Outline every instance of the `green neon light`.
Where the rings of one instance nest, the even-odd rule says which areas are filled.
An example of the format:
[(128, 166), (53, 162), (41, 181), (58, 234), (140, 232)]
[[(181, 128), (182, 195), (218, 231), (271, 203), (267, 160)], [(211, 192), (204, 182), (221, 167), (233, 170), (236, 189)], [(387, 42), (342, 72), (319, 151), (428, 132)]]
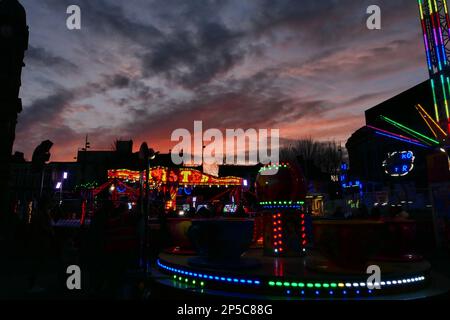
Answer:
[(435, 110), (435, 114), (437, 122), (441, 121), (439, 119), (439, 115), (437, 102), (435, 90), (434, 80), (432, 78), (431, 80), (431, 84), (433, 97)]
[(414, 135), (418, 138), (422, 137), (421, 138), (426, 140), (437, 145), (440, 143), (436, 140), (424, 135), (397, 122), (384, 116), (381, 116), (381, 118), (391, 124), (399, 128), (409, 132), (410, 134)]
[(447, 96), (445, 88), (445, 81), (443, 75), (441, 75), (441, 81), (444, 97), (445, 108), (446, 112), (447, 118), (449, 118), (449, 112), (448, 105)]
[(269, 286), (275, 286), (275, 282), (271, 281), (269, 282)]
[(332, 288), (336, 288), (337, 286), (337, 284), (336, 283), (332, 283), (330, 284)]
[(288, 282), (284, 282), (284, 284), (282, 284), (286, 287), (289, 287), (290, 285), (290, 283)]
[(282, 283), (280, 282), (276, 282), (276, 286), (282, 286)]
[(313, 284), (312, 283), (308, 283), (307, 286), (309, 288), (313, 288)]

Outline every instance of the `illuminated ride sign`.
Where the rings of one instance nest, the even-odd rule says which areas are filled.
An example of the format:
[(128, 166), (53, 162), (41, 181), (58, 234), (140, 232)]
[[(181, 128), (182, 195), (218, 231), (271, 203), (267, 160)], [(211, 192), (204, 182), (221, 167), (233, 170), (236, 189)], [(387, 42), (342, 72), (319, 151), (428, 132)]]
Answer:
[[(155, 167), (150, 169), (150, 181), (167, 185), (205, 186), (241, 186), (243, 183), (243, 179), (238, 177), (226, 177), (220, 178), (205, 174), (198, 170), (187, 168), (177, 168)], [(127, 181), (136, 182), (140, 181), (141, 174), (139, 171), (135, 171), (124, 169), (115, 169), (113, 170), (108, 170), (108, 179), (119, 179)]]
[(414, 168), (414, 164), (415, 158), (413, 151), (399, 151), (397, 152), (393, 152), (388, 154), (386, 160), (383, 161), (383, 166), (386, 174), (389, 174), (390, 176), (397, 177), (405, 176), (411, 172)]

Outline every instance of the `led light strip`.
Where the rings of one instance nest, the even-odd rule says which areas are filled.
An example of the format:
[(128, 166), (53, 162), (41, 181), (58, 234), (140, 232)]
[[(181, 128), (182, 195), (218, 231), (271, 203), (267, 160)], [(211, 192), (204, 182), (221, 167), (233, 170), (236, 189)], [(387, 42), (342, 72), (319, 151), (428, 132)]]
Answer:
[(290, 166), (289, 164), (285, 163), (279, 163), (281, 164), (276, 164), (268, 165), (264, 167), (260, 168), (259, 173), (270, 170), (277, 170), (281, 168), (289, 168)]
[(264, 201), (259, 203), (261, 205), (302, 205), (306, 202), (302, 201)]
[[(331, 290), (328, 293), (332, 296), (335, 292), (343, 294), (352, 293), (360, 294), (362, 289), (367, 289), (369, 294), (376, 292), (376, 289), (370, 289), (367, 283), (354, 281), (314, 282), (285, 281), (280, 279), (274, 279), (266, 282), (266, 284), (269, 288), (282, 289), (287, 289), (286, 294), (291, 294), (291, 290), (299, 289), (302, 295), (313, 293), (319, 295), (327, 290)], [(175, 273), (172, 276), (173, 280), (178, 281), (183, 284), (204, 287), (208, 281), (212, 281), (226, 283), (236, 285), (250, 285), (251, 287), (262, 288), (261, 283), (259, 280), (214, 275), (203, 273), (198, 273), (184, 270), (178, 268), (174, 268), (164, 264), (158, 258), (157, 265), (162, 269)], [(383, 289), (402, 287), (410, 285), (423, 283), (426, 279), (425, 275), (400, 279), (393, 279), (372, 283), (375, 287), (379, 286)]]
[(221, 282), (234, 284), (247, 285), (258, 286), (262, 283), (258, 280), (252, 279), (240, 278), (225, 276), (214, 275), (205, 273), (188, 271), (178, 268), (174, 268), (164, 264), (158, 258), (157, 265), (164, 270), (172, 272), (187, 277), (187, 276), (199, 279), (206, 280)]
[[(271, 280), (266, 283), (271, 287), (288, 288), (293, 288), (308, 289), (312, 290), (323, 289), (335, 289), (340, 290), (360, 288), (368, 288), (368, 284), (364, 282), (341, 282), (343, 281), (335, 282), (290, 282), (278, 280)], [(381, 288), (385, 288), (408, 285), (416, 283), (420, 283), (426, 280), (426, 276), (420, 276), (414, 277), (401, 279), (382, 281), (373, 283), (374, 286), (380, 286)]]
[(278, 214), (273, 214), (272, 218), (273, 224), (273, 240), (274, 252), (280, 255), (283, 251), (283, 243), (282, 222), (282, 214), (280, 213), (276, 213)]

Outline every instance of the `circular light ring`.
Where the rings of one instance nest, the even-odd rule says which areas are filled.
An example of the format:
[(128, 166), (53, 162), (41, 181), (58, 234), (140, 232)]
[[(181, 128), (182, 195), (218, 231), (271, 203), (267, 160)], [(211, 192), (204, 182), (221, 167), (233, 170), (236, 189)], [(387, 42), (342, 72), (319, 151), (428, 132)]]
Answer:
[[(159, 268), (166, 272), (171, 273), (173, 278), (183, 283), (190, 284), (197, 278), (205, 279), (209, 283), (223, 283), (227, 285), (244, 286), (260, 290), (267, 291), (267, 289), (274, 290), (278, 293), (285, 292), (289, 287), (291, 295), (317, 295), (316, 291), (334, 296), (339, 295), (371, 295), (383, 292), (387, 289), (393, 289), (413, 287), (425, 282), (428, 278), (423, 275), (392, 279), (381, 281), (373, 284), (382, 288), (378, 289), (372, 287), (372, 283), (368, 283), (352, 281), (341, 281), (345, 279), (324, 282), (320, 281), (303, 280), (291, 281), (286, 279), (276, 278), (267, 281), (263, 281), (253, 278), (244, 278), (241, 276), (228, 276), (215, 274), (201, 273), (195, 273), (167, 265), (158, 259), (157, 264)], [(186, 276), (193, 277), (188, 279)], [(279, 291), (280, 288), (285, 291)]]

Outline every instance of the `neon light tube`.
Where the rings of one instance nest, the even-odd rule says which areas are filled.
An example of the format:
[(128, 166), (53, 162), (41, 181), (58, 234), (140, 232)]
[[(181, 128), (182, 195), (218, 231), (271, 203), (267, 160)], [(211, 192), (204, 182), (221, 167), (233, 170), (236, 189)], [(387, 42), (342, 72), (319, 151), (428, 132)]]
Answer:
[(420, 137), (430, 142), (435, 144), (439, 144), (440, 143), (436, 140), (422, 134), (399, 123), (387, 117), (383, 116), (381, 116), (382, 119), (390, 123), (399, 128), (406, 130), (411, 134), (414, 135), (420, 140), (419, 136)]
[(369, 125), (365, 125), (368, 127), (374, 130), (382, 132), (386, 134), (394, 136), (398, 138), (407, 140), (411, 142), (420, 143), (418, 144), (422, 143), (418, 140), (401, 135), (387, 131), (387, 130), (382, 129)]
[(435, 80), (431, 79), (431, 84), (433, 97), (435, 110), (436, 121), (438, 122), (440, 121), (438, 109), (436, 96), (435, 89), (434, 81)]
[(422, 144), (413, 142), (406, 139), (403, 139), (398, 137), (383, 133), (383, 132), (376, 131), (374, 132), (378, 135), (384, 136), (389, 138), (398, 140), (404, 142), (419, 146), (425, 148), (429, 148), (431, 147)]
[[(426, 115), (427, 119), (431, 121), (435, 126), (437, 129), (441, 131), (441, 133), (447, 136), (447, 133), (441, 128), (439, 124), (436, 123), (433, 119), (427, 112), (419, 103), (417, 106), (417, 108), (421, 109), (419, 111), (420, 114), (420, 111), (424, 113)], [(449, 78), (447, 78), (447, 81), (449, 81)], [(449, 83), (449, 88), (450, 86), (450, 81)]]
[(422, 21), (424, 19), (423, 14), (423, 12), (421, 0), (418, 0), (419, 9), (420, 13), (420, 17)]
[(420, 115), (432, 133), (435, 137), (436, 138), (438, 138), (437, 133), (436, 133), (428, 122), (427, 119), (427, 117), (420, 112), (419, 113)]
[(447, 95), (445, 91), (446, 87), (445, 89), (445, 81), (443, 75), (441, 75), (441, 82), (443, 91), (444, 99), (445, 108), (446, 112), (447, 118), (449, 117), (448, 110), (449, 110), (448, 107)]

